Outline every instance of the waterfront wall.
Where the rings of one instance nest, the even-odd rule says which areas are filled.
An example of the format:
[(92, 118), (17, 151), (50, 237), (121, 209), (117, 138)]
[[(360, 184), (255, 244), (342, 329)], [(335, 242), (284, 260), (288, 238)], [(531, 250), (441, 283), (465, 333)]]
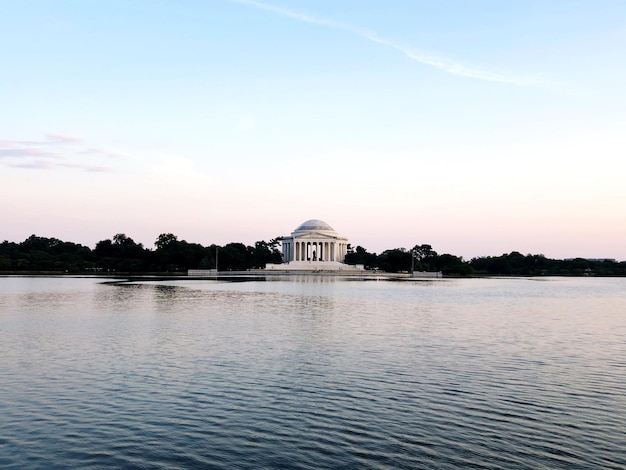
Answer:
[(188, 276), (216, 276), (218, 273), (216, 269), (191, 269), (187, 271)]
[(411, 277), (418, 278), (442, 278), (443, 276), (441, 271), (437, 272), (416, 271), (412, 273)]
[(274, 264), (270, 263), (266, 264), (265, 270), (296, 271), (312, 271), (316, 272), (323, 271), (334, 272), (339, 271), (343, 272), (350, 271), (355, 272), (360, 272), (364, 271), (364, 265), (349, 265), (335, 261), (290, 261), (290, 262), (278, 264)]

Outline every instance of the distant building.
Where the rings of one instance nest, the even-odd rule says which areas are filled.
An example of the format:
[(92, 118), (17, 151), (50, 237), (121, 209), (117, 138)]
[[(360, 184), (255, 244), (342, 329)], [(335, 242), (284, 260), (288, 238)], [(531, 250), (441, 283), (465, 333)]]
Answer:
[(348, 239), (339, 235), (331, 226), (322, 220), (310, 219), (301, 224), (288, 236), (283, 237), (282, 244), (282, 252), (283, 264), (267, 264), (266, 269), (322, 271), (351, 270), (363, 270), (363, 266), (351, 266), (343, 263), (348, 250)]

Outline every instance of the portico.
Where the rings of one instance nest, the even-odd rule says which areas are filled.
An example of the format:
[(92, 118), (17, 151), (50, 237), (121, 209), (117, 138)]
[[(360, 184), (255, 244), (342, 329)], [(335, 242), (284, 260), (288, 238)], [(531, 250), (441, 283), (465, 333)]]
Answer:
[(348, 248), (348, 239), (339, 235), (330, 225), (323, 221), (316, 219), (310, 219), (301, 224), (288, 236), (283, 237), (282, 244), (282, 250), (283, 264), (266, 266), (270, 269), (311, 270), (352, 270), (360, 268), (343, 264)]

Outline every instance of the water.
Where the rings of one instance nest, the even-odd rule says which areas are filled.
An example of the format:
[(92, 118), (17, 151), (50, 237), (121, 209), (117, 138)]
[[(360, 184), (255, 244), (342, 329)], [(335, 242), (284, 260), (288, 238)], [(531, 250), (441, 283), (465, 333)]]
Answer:
[(114, 285), (95, 279), (0, 277), (0, 468), (509, 468), (626, 468), (626, 279), (573, 278), (399, 282), (307, 277), (249, 282), (186, 281)]

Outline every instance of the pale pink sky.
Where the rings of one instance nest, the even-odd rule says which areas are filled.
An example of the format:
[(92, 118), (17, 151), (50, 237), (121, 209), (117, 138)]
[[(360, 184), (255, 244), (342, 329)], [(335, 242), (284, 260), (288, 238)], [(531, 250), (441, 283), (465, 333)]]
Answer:
[(292, 7), (270, 2), (118, 2), (97, 4), (72, 0), (65, 2), (9, 2), (0, 21), (5, 41), (0, 44), (3, 68), (0, 123), (0, 240), (22, 241), (32, 233), (90, 245), (121, 232), (150, 248), (159, 233), (171, 232), (188, 241), (202, 243), (252, 242), (290, 233), (302, 220), (322, 218), (353, 243), (374, 252), (429, 243), (437, 250), (469, 258), (517, 251), (554, 257), (608, 257), (626, 261), (626, 122), (625, 3), (600, 0), (571, 3), (564, 12), (559, 2), (493, 3), (431, 3), (395, 0), (392, 8), (381, 2), (360, 2), (341, 8), (327, 0)]

